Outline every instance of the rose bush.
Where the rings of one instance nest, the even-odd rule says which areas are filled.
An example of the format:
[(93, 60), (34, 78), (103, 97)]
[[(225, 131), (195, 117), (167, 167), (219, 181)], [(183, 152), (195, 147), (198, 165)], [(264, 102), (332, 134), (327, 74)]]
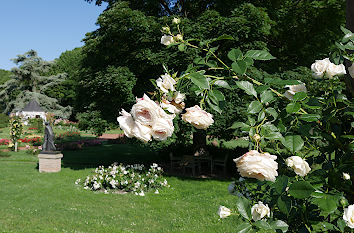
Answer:
[[(341, 79), (346, 72), (342, 63), (343, 59), (329, 58), (315, 61), (311, 66), (314, 78), (309, 82), (301, 82), (297, 80), (268, 79), (257, 76), (252, 77), (252, 67), (255, 63), (275, 59), (269, 52), (262, 50), (251, 50), (243, 52), (239, 49), (232, 49), (225, 55), (229, 60), (224, 62), (218, 55), (223, 55), (216, 44), (221, 40), (233, 40), (230, 36), (224, 35), (213, 40), (203, 41), (192, 39), (185, 39), (177, 21), (170, 27), (165, 27), (161, 30), (167, 35), (162, 36), (161, 43), (169, 48), (176, 46), (179, 51), (195, 50), (198, 55), (184, 72), (171, 74), (166, 70), (166, 75), (153, 82), (157, 89), (151, 95), (150, 103), (138, 108), (133, 106), (130, 117), (123, 112), (118, 120), (127, 135), (137, 137), (132, 132), (137, 122), (152, 130), (155, 123), (160, 119), (176, 119), (176, 115), (168, 103), (176, 106), (178, 93), (185, 93), (188, 100), (191, 96), (193, 101), (183, 104), (181, 118), (192, 125), (198, 130), (206, 130), (214, 121), (208, 109), (221, 114), (226, 104), (223, 90), (242, 90), (241, 104), (245, 104), (243, 111), (245, 114), (241, 121), (234, 122), (228, 130), (234, 130), (235, 136), (249, 138), (249, 152), (234, 160), (241, 176), (248, 179), (236, 180), (228, 190), (236, 197), (236, 212), (232, 211), (226, 207), (220, 207), (218, 213), (221, 219), (231, 215), (240, 222), (235, 228), (235, 232), (267, 231), (314, 232), (335, 231), (344, 232), (350, 229), (351, 216), (348, 205), (353, 193), (351, 180), (343, 180), (343, 172), (352, 172), (353, 166), (352, 151), (354, 147), (353, 138), (354, 103), (346, 96), (344, 85)], [(347, 30), (343, 30), (346, 34), (341, 45), (342, 51), (353, 48), (354, 34)], [(154, 137), (164, 141), (173, 131), (165, 121), (159, 131), (164, 137)], [(354, 60), (354, 56), (346, 54), (344, 58)], [(319, 89), (311, 93), (312, 85)]]

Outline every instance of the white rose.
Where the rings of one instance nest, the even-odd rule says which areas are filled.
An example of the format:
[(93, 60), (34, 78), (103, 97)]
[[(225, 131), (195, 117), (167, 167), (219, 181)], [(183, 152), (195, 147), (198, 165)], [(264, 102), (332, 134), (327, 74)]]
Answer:
[(345, 66), (343, 64), (337, 65), (333, 64), (335, 63), (331, 63), (327, 66), (326, 75), (329, 78), (333, 78), (331, 77), (335, 76), (339, 75), (338, 76), (346, 74)]
[(228, 208), (224, 206), (220, 206), (217, 213), (218, 214), (220, 218), (225, 218), (231, 215), (231, 210)]
[(286, 164), (287, 166), (292, 168), (296, 174), (301, 176), (303, 177), (308, 174), (311, 170), (308, 163), (305, 160), (298, 156), (292, 156), (286, 159)]
[(322, 60), (316, 60), (311, 66), (311, 68), (313, 72), (313, 76), (314, 76), (318, 78), (322, 78), (324, 74), (327, 70), (328, 65), (331, 63), (329, 59), (330, 58), (326, 58)]
[(180, 22), (180, 19), (176, 17), (174, 17), (172, 21), (172, 23), (177, 24), (181, 23)]
[(174, 97), (174, 102), (178, 104), (182, 103), (183, 102), (185, 98), (185, 94), (183, 94), (179, 92), (175, 92)]
[(245, 154), (240, 157), (233, 160), (236, 164), (237, 170), (241, 175), (243, 177), (255, 178), (261, 181), (265, 180), (274, 182), (278, 175), (277, 171), (278, 167), (278, 163), (276, 162), (277, 156), (266, 153), (260, 153), (255, 150), (251, 150)]
[(175, 42), (173, 36), (165, 35), (161, 37), (161, 44), (162, 44), (166, 46), (167, 46)]
[(162, 108), (166, 110), (172, 114), (174, 115), (173, 118), (176, 116), (173, 114), (180, 114), (182, 111), (182, 109), (178, 108), (174, 105), (172, 104), (168, 101), (163, 99), (161, 103), (160, 104), (161, 108)]
[(353, 229), (354, 229), (354, 205), (349, 205), (347, 209), (346, 207), (344, 210), (343, 220), (346, 222), (347, 226)]
[(349, 73), (352, 78), (354, 78), (354, 63), (351, 63), (353, 64), (349, 67), (348, 68)]
[(155, 122), (160, 116), (159, 112), (160, 112), (161, 108), (145, 94), (144, 94), (143, 98), (137, 100), (137, 103), (133, 105), (132, 109), (131, 110), (131, 115), (133, 116), (134, 120), (140, 123), (140, 124), (152, 126)]
[(255, 221), (261, 220), (261, 219), (265, 217), (265, 216), (270, 217), (270, 207), (269, 209), (268, 205), (264, 205), (260, 200), (257, 205), (256, 203), (251, 209), (252, 219)]
[(175, 37), (175, 40), (178, 41), (183, 41), (183, 36), (181, 34), (177, 34)]
[(134, 129), (135, 122), (131, 115), (123, 109), (122, 109), (121, 113), (120, 111), (121, 116), (117, 117), (117, 120), (119, 124), (121, 129), (123, 130), (125, 135), (130, 138), (134, 136), (132, 132), (133, 127)]
[(154, 139), (161, 140), (159, 141), (166, 140), (169, 136), (170, 138), (174, 130), (174, 128), (172, 120), (165, 119), (163, 118), (159, 118), (155, 123), (152, 128), (152, 137), (153, 135)]
[(289, 88), (289, 90), (287, 90), (284, 94), (284, 96), (290, 100), (292, 100), (294, 95), (299, 92), (307, 92), (307, 91), (306, 87), (304, 83), (300, 83), (302, 84), (294, 85), (286, 85), (285, 87)]
[(170, 89), (170, 91), (175, 91), (174, 84), (175, 86), (176, 82), (170, 75), (166, 73), (165, 75), (161, 75), (161, 78), (158, 78), (156, 81), (157, 86), (165, 93), (168, 93)]
[(351, 177), (350, 176), (348, 173), (343, 173), (343, 179), (346, 180), (350, 180)]
[(197, 104), (193, 107), (187, 108), (185, 114), (182, 114), (182, 120), (184, 120), (186, 122), (190, 123), (195, 127), (199, 129), (205, 129), (209, 127), (210, 125), (214, 123), (213, 117), (212, 114), (208, 113), (200, 108)]

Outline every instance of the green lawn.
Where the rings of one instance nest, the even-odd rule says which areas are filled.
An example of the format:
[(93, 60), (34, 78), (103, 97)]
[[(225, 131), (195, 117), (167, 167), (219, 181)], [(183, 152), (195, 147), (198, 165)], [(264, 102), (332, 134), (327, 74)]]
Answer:
[(37, 157), (26, 154), (22, 151), (17, 153), (11, 152), (5, 156), (0, 154), (0, 226), (1, 232), (232, 232), (238, 224), (235, 218), (219, 220), (216, 213), (219, 205), (234, 206), (235, 198), (228, 193), (227, 187), (231, 180), (196, 179), (170, 176), (166, 178), (172, 187), (162, 190), (159, 194), (147, 193), (145, 197), (136, 196), (131, 194), (106, 194), (87, 191), (75, 185), (75, 180), (79, 178), (83, 179), (92, 172), (94, 168), (86, 168), (99, 163), (108, 163), (112, 161), (125, 162), (148, 162), (158, 158), (156, 154), (136, 146), (137, 145), (108, 145), (101, 147), (94, 147), (79, 151), (64, 151), (64, 167), (60, 173), (42, 174), (37, 171)]

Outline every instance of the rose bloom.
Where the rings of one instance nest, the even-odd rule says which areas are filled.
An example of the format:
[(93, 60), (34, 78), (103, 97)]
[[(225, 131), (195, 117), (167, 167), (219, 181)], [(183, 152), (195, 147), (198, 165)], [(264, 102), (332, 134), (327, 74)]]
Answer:
[(133, 116), (134, 120), (138, 122), (143, 125), (152, 126), (159, 117), (159, 113), (161, 109), (158, 104), (157, 104), (153, 101), (145, 94), (144, 94), (143, 98), (137, 100), (137, 103), (133, 105), (132, 109), (131, 110), (131, 115)]
[(174, 95), (174, 102), (178, 104), (182, 103), (183, 102), (185, 98), (185, 94), (183, 94), (179, 92), (175, 92)]
[(161, 44), (162, 44), (166, 46), (167, 46), (175, 42), (173, 36), (165, 35), (161, 37)]
[(224, 206), (220, 206), (217, 213), (218, 214), (220, 218), (225, 218), (231, 215), (231, 210), (228, 208)]
[(170, 75), (166, 73), (165, 75), (161, 75), (161, 78), (158, 78), (156, 81), (157, 86), (165, 93), (168, 93), (170, 89), (170, 91), (175, 91), (174, 84), (175, 86), (176, 82)]
[(245, 154), (240, 157), (233, 160), (236, 164), (237, 170), (241, 175), (243, 177), (255, 178), (261, 181), (265, 180), (274, 182), (278, 175), (277, 171), (278, 167), (278, 163), (276, 162), (277, 156), (266, 153), (260, 153), (255, 150), (251, 150)]
[(152, 136), (155, 138), (153, 139), (161, 140), (159, 141), (165, 140), (173, 134), (174, 128), (172, 120), (161, 118), (159, 118), (155, 123), (152, 128)]
[(119, 123), (120, 127), (124, 132), (125, 135), (129, 138), (135, 137), (140, 140), (144, 142), (147, 142), (151, 140), (152, 129), (148, 126), (142, 125), (140, 122), (134, 121), (133, 117), (123, 109), (121, 113), (120, 112), (121, 116), (118, 117), (117, 120)]
[(305, 84), (301, 83), (302, 84), (294, 85), (287, 85), (284, 87), (286, 87), (290, 89), (288, 90), (284, 93), (284, 96), (290, 100), (292, 100), (294, 95), (299, 92), (307, 92), (307, 90)]
[(327, 66), (326, 75), (329, 78), (333, 78), (331, 77), (335, 76), (339, 75), (338, 76), (346, 74), (345, 66), (343, 64), (337, 65), (333, 64), (335, 63), (331, 63)]
[(343, 220), (346, 222), (347, 226), (353, 229), (354, 229), (354, 205), (349, 205), (348, 208), (346, 208), (344, 209)]
[(326, 58), (322, 60), (317, 60), (311, 65), (311, 69), (313, 72), (313, 76), (318, 78), (322, 78), (324, 74), (327, 70), (328, 65), (331, 63), (329, 59), (330, 58)]
[(348, 68), (349, 73), (352, 78), (354, 78), (354, 63), (351, 63), (353, 64), (349, 67)]
[(213, 117), (212, 114), (209, 113), (203, 110), (197, 105), (193, 106), (195, 107), (191, 107), (186, 109), (186, 113), (182, 114), (182, 120), (191, 124), (198, 129), (205, 129), (209, 127), (210, 125), (214, 123)]
[(268, 205), (264, 205), (260, 200), (257, 205), (256, 203), (251, 209), (252, 219), (255, 221), (261, 220), (261, 219), (265, 217), (265, 216), (270, 217), (270, 207), (269, 209)]
[(308, 163), (305, 160), (298, 156), (292, 156), (286, 159), (286, 164), (287, 166), (292, 168), (296, 174), (301, 176), (303, 177), (308, 174), (311, 170)]
[(181, 23), (180, 22), (180, 19), (175, 17), (174, 17), (172, 21), (172, 23), (177, 24)]
[(350, 176), (348, 173), (343, 173), (343, 179), (346, 180), (350, 180), (351, 177)]

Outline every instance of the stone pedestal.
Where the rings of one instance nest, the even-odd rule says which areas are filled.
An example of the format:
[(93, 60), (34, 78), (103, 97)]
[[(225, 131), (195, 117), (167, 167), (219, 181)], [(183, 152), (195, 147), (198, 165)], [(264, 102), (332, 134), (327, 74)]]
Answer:
[(53, 172), (57, 172), (61, 171), (61, 159), (63, 156), (63, 154), (59, 153), (41, 153), (38, 155), (39, 161), (39, 172), (46, 172), (50, 173)]

